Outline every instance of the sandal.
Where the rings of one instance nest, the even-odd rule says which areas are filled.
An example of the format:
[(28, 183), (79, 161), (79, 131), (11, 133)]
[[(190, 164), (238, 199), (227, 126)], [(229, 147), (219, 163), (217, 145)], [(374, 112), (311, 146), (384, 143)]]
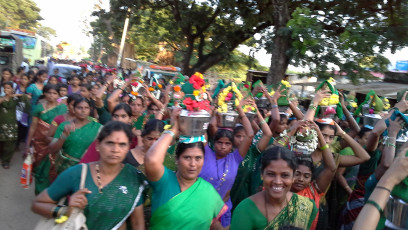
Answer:
[(3, 163), (2, 166), (4, 169), (9, 169), (10, 167), (9, 163)]

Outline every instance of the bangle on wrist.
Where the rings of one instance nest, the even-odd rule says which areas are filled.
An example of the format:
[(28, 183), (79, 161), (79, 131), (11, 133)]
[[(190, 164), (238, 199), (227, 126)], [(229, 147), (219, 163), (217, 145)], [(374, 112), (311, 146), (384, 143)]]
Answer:
[(372, 200), (367, 200), (366, 204), (370, 204), (374, 206), (379, 212), (381, 217), (385, 217), (384, 216), (383, 210), (378, 203)]
[(319, 149), (323, 151), (326, 149), (330, 147), (328, 146), (330, 145), (326, 144)]
[(383, 186), (377, 186), (374, 188), (379, 189), (380, 189), (388, 191), (390, 194), (391, 192), (391, 190), (390, 189)]
[(309, 104), (309, 109), (312, 110), (316, 110), (317, 108), (318, 107), (312, 104), (310, 106)]
[(392, 147), (396, 148), (396, 145), (392, 143), (388, 142), (387, 141), (385, 145), (388, 147)]
[(173, 131), (170, 130), (166, 130), (162, 133), (165, 134), (167, 134), (171, 135), (171, 136), (174, 140), (175, 134)]
[(266, 123), (266, 122), (267, 121), (263, 120), (258, 124), (261, 125), (262, 125)]
[(272, 107), (272, 109), (277, 108), (278, 108), (278, 105), (277, 104), (273, 104)]

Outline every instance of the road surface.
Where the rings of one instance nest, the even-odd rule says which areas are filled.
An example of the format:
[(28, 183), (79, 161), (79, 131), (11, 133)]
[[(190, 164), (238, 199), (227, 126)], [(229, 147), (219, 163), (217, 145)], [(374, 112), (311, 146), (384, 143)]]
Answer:
[(4, 169), (0, 165), (0, 230), (32, 230), (40, 219), (41, 217), (35, 214), (31, 210), (31, 204), (34, 197), (34, 187), (32, 186), (28, 189), (23, 189), (20, 184), (20, 173), (23, 162), (20, 152), (16, 152), (14, 155), (9, 169)]

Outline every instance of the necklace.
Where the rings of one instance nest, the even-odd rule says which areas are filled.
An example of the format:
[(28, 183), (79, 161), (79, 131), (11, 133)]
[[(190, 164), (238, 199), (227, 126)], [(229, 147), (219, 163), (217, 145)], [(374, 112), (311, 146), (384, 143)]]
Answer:
[[(97, 184), (99, 193), (103, 193), (102, 188), (103, 188), (101, 180), (100, 171), (100, 167), (98, 163), (96, 163), (95, 167), (97, 180), (98, 186)], [(121, 169), (119, 170), (123, 169), (124, 165), (122, 163), (121, 165)]]
[(102, 184), (100, 174), (100, 170), (98, 162), (95, 166), (96, 174), (97, 178), (98, 188), (99, 193), (103, 193), (102, 188)]

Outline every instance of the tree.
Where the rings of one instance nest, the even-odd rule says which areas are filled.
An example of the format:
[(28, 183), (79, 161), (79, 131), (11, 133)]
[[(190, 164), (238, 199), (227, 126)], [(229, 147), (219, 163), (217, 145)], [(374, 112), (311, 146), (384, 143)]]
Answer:
[(38, 22), (43, 19), (40, 15), (40, 10), (35, 3), (31, 0), (12, 0), (14, 1), (6, 0), (0, 0), (0, 28), (10, 27), (31, 30), (35, 31), (38, 24)]
[(49, 40), (51, 37), (52, 36), (56, 36), (56, 31), (52, 28), (40, 25), (39, 26), (36, 31), (37, 34)]
[[(93, 13), (99, 16), (99, 21), (106, 20), (105, 16), (109, 16), (113, 34), (110, 39), (118, 38), (118, 34), (115, 35), (114, 23), (121, 21), (123, 25), (125, 12), (127, 7), (131, 7), (134, 13), (131, 22), (134, 22), (131, 27), (130, 31), (134, 30), (140, 34), (133, 34), (135, 42), (146, 36), (153, 38), (148, 42), (165, 42), (168, 49), (171, 49), (175, 54), (177, 64), (182, 67), (183, 73), (189, 75), (197, 71), (204, 72), (211, 67), (228, 57), (233, 50), (239, 45), (249, 39), (256, 33), (260, 32), (271, 25), (271, 20), (270, 13), (272, 9), (272, 1), (250, 1), (244, 5), (241, 0), (183, 1), (175, 0), (153, 1), (142, 0), (133, 4), (125, 1), (115, 0), (111, 2), (111, 10), (109, 14), (101, 11)], [(109, 27), (105, 25), (104, 29), (109, 31)], [(94, 28), (95, 32), (99, 28)]]
[(384, 71), (388, 62), (381, 54), (387, 49), (395, 50), (408, 45), (408, 6), (406, 1), (393, 0), (385, 1), (364, 0), (356, 1), (349, 0), (343, 1), (327, 1), (323, 0), (313, 1), (281, 1), (277, 0), (273, 3), (277, 6), (274, 13), (274, 28), (272, 32), (265, 33), (262, 41), (272, 55), (271, 65), (268, 76), (268, 83), (274, 83), (280, 81), (289, 63), (298, 66), (308, 66), (313, 74), (323, 77), (328, 77), (328, 70), (335, 67), (348, 74), (355, 83), (359, 77), (369, 76), (369, 69), (364, 66), (364, 61), (367, 57), (371, 57), (371, 65), (377, 67), (370, 70)]

